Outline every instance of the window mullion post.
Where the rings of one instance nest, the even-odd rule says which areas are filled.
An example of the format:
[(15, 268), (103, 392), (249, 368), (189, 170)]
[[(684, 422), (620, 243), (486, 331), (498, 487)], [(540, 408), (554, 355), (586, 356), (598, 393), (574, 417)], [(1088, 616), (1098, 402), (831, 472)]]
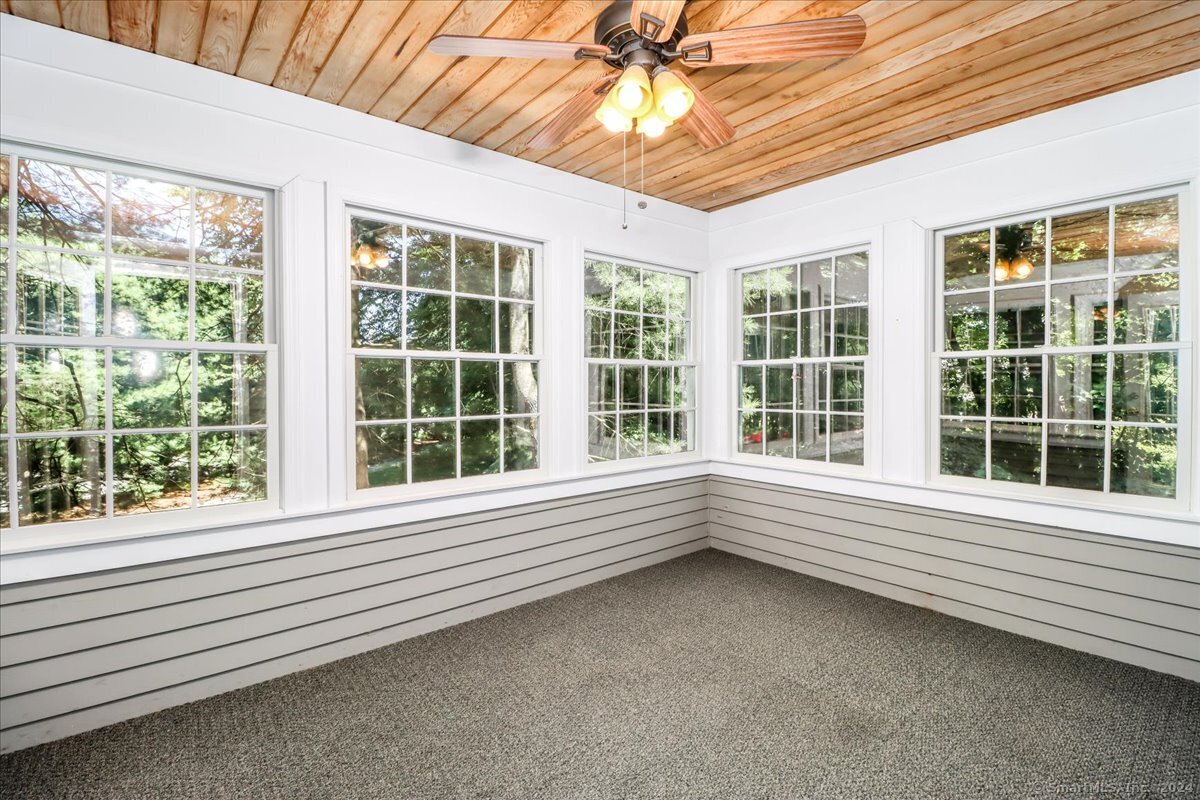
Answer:
[(1048, 480), (1047, 472), (1048, 468), (1048, 420), (1051, 416), (1049, 406), (1049, 383), (1050, 379), (1048, 350), (1053, 344), (1050, 335), (1052, 325), (1051, 316), (1051, 288), (1050, 284), (1051, 272), (1051, 246), (1053, 234), (1052, 224), (1054, 219), (1048, 214), (1045, 225), (1043, 307), (1043, 342), (1044, 348), (1041, 358), (1041, 412), (1040, 485), (1046, 487)]
[(11, 437), (16, 432), (16, 395), (15, 386), (16, 360), (15, 347), (8, 346), (3, 349), (6, 367), (7, 394), (5, 399), (7, 420), (7, 430), (4, 432), (10, 435), (6, 454), (8, 482), (7, 488), (9, 511), (9, 523), (12, 529), (18, 529), (20, 515), (18, 505), (19, 499), (17, 462), (17, 440)]
[[(1104, 449), (1104, 469), (1103, 492), (1108, 495), (1111, 491), (1112, 453), (1112, 440), (1115, 432), (1113, 424), (1113, 394), (1116, 360), (1116, 354), (1110, 350), (1106, 354)], [(1114, 314), (1115, 310), (1114, 296), (1115, 284), (1115, 204), (1108, 207), (1108, 257), (1106, 281), (1107, 285), (1106, 343), (1110, 349), (1115, 342)]]

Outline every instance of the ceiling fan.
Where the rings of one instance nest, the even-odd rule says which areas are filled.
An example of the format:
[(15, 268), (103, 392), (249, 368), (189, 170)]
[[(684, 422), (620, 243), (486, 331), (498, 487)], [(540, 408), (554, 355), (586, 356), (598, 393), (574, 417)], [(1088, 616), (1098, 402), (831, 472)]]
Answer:
[(790, 22), (690, 35), (683, 0), (615, 0), (598, 15), (593, 43), (562, 42), (447, 35), (433, 37), (428, 46), (431, 52), (444, 55), (599, 61), (621, 73), (606, 75), (575, 96), (527, 143), (532, 148), (554, 148), (591, 115), (613, 132), (636, 130), (652, 138), (661, 134), (676, 121), (706, 150), (730, 142), (736, 131), (682, 72), (672, 71), (667, 65), (677, 61), (692, 68), (845, 57), (857, 52), (865, 38), (865, 22), (858, 16)]

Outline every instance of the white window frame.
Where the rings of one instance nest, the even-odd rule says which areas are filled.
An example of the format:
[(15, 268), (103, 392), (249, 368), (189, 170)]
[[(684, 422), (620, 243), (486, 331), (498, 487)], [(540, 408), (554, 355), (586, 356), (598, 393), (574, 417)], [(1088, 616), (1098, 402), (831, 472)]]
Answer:
[[(343, 202), (337, 248), (331, 248), (331, 282), (340, 287), (340, 294), (331, 300), (338, 308), (330, 323), (338, 328), (334, 334), (342, 364), (332, 364), (331, 373), (340, 384), (343, 407), (341, 423), (331, 428), (338, 432), (338, 446), (344, 459), (342, 474), (332, 478), (339, 486), (334, 489), (345, 498), (343, 505), (356, 506), (428, 499), (531, 484), (547, 480), (547, 471), (546, 385), (550, 371), (544, 347), (545, 314), (543, 275), (546, 243), (542, 241), (383, 208), (376, 203), (354, 201), (346, 197)], [(358, 357), (408, 359), (455, 359), (495, 361), (524, 360), (537, 365), (538, 385), (538, 411), (535, 417), (538, 429), (538, 466), (534, 469), (358, 489), (356, 481), (355, 416), (356, 361)], [(391, 224), (409, 225), (470, 238), (478, 238), (533, 249), (533, 311), (532, 354), (524, 357), (515, 354), (373, 348), (354, 348), (351, 338), (351, 292), (354, 286), (349, 260), (352, 219), (357, 216)], [(456, 267), (452, 244), (451, 259), (451, 292), (454, 291)], [(452, 421), (457, 426), (462, 418), (457, 409)], [(456, 309), (453, 301), (450, 305), (452, 327)], [(408, 468), (411, 476), (411, 441)]]
[[(6, 155), (67, 164), (104, 172), (108, 186), (114, 173), (263, 199), (263, 343), (240, 343), (152, 340), (108, 335), (83, 337), (16, 333), (16, 256), (18, 250), (61, 252), (58, 248), (16, 246), (17, 170), (9, 172), (9, 239), (3, 244), (8, 248), (6, 324), (0, 338), (14, 347), (6, 353), (5, 380), (16, 384), (16, 347), (84, 347), (105, 349), (106, 368), (112, 350), (192, 351), (193, 373), (197, 354), (208, 352), (255, 353), (265, 355), (267, 367), (266, 435), (267, 439), (267, 495), (265, 500), (116, 516), (111, 498), (114, 472), (110, 458), (106, 462), (106, 512), (105, 517), (39, 524), (24, 528), (12, 525), (18, 514), (15, 448), (9, 448), (7, 464), (10, 524), (0, 539), (0, 552), (13, 552), (150, 536), (173, 530), (192, 530), (212, 525), (227, 525), (277, 516), (281, 506), (279, 398), (279, 350), (276, 320), (276, 290), (277, 192), (272, 189), (205, 177), (186, 171), (156, 167), (4, 139), (0, 147)], [(101, 433), (110, 452), (114, 434), (176, 432), (180, 429), (114, 429), (112, 423), (112, 372), (105, 368), (105, 423)], [(113, 253), (111, 223), (106, 219), (104, 249), (95, 253), (105, 259), (162, 262), (157, 259)], [(16, 391), (8, 392), (6, 415), (15, 428)], [(189, 434), (199, 428), (196, 396), (192, 397)], [(191, 489), (195, 500), (198, 465), (193, 441)], [(195, 324), (195, 297), (189, 296), (189, 329)], [(106, 306), (111, 302), (110, 271), (106, 262)], [(192, 278), (196, 268), (193, 256), (185, 266)], [(14, 438), (47, 438), (36, 433), (16, 434)], [(49, 432), (61, 438), (85, 434), (69, 432)], [(111, 198), (106, 198), (105, 217), (111, 217)], [(111, 324), (111, 314), (105, 314), (105, 325)]]
[[(602, 250), (585, 249), (579, 263), (580, 287), (574, 300), (579, 306), (579, 324), (582, 334), (580, 348), (583, 352), (581, 360), (582, 432), (583, 440), (582, 451), (583, 467), (587, 473), (620, 472), (703, 460), (703, 432), (701, 395), (703, 364), (698, 355), (703, 353), (701, 323), (703, 316), (701, 284), (703, 272), (615, 255)], [(619, 265), (687, 277), (689, 288), (687, 321), (689, 326), (687, 359), (681, 361), (665, 361), (618, 359), (595, 359), (587, 356), (586, 306), (585, 302), (586, 266), (589, 260), (607, 261)], [(592, 412), (587, 408), (588, 369), (593, 363), (620, 366), (655, 366), (690, 367), (693, 371), (693, 383), (690, 394), (692, 416), (691, 449), (682, 452), (638, 456), (594, 462), (590, 461), (587, 439), (589, 434), (591, 417), (603, 412)], [(615, 337), (615, 326), (611, 336)]]
[[(852, 244), (833, 246), (735, 268), (730, 271), (729, 307), (729, 363), (727, 395), (731, 412), (728, 417), (729, 459), (734, 462), (796, 472), (866, 478), (877, 478), (880, 472), (882, 432), (879, 408), (880, 388), (879, 384), (882, 317), (879, 299), (882, 285), (880, 236), (873, 235)], [(866, 305), (868, 322), (867, 356), (837, 356), (747, 360), (743, 358), (743, 322), (741, 288), (744, 274), (784, 267), (830, 258), (866, 252), (868, 260), (868, 297)], [(741, 392), (740, 367), (751, 366), (817, 364), (858, 363), (864, 363), (863, 423), (864, 456), (862, 465), (801, 459), (742, 452), (740, 448), (741, 435), (740, 398)], [(831, 391), (832, 381), (827, 378), (827, 393)], [(831, 303), (830, 310), (839, 306)]]
[[(940, 227), (931, 231), (930, 286), (933, 293), (927, 337), (927, 402), (926, 483), (933, 487), (996, 497), (1118, 511), (1187, 512), (1191, 506), (1196, 411), (1193, 392), (1195, 370), (1194, 355), (1199, 274), (1192, 188), (1189, 184), (1169, 184), (1158, 187), (1099, 196), (1089, 200), (1049, 206)], [(985, 351), (949, 351), (944, 349), (944, 241), (948, 236), (1081, 212), (1168, 196), (1178, 196), (1180, 324), (1177, 342), (1032, 347), (997, 350), (992, 346), (995, 275), (990, 269), (987, 288), (972, 291), (989, 291), (989, 349)], [(942, 359), (1135, 353), (1172, 351), (1178, 354), (1178, 390), (1176, 495), (1169, 498), (1107, 492), (1111, 467), (1111, 435), (1106, 429), (1105, 460), (1105, 491), (1047, 486), (1045, 468), (1048, 425), (1057, 421), (1045, 417), (1051, 387), (1043, 369), (1041, 405), (1043, 415), (1035, 419), (1042, 424), (1042, 465), (1039, 485), (940, 474), (942, 385), (940, 363)], [(1112, 422), (1112, 371), (1111, 367), (1106, 374), (1106, 419), (1078, 424), (1145, 426), (1138, 423)], [(1108, 255), (1109, 304), (1111, 310), (1115, 252), (1110, 245)], [(1047, 298), (1053, 285), (1081, 280), (1076, 278), (1054, 280), (1049, 274), (1043, 283)], [(991, 368), (987, 368), (987, 420), (991, 419)], [(990, 473), (990, 436), (986, 437), (985, 462)], [(1109, 236), (1112, 244), (1114, 218), (1109, 211)], [(1052, 231), (1047, 230), (1046, 249), (1052, 245)], [(1051, 323), (1046, 319), (1047, 337)], [(1070, 419), (1056, 422), (1070, 425)]]

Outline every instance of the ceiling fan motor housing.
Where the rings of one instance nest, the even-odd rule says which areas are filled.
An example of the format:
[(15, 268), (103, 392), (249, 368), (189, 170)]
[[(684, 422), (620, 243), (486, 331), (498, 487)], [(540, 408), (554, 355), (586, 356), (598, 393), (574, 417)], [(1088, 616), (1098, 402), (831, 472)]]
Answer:
[(598, 15), (593, 41), (609, 48), (611, 55), (603, 59), (619, 69), (636, 64), (645, 67), (650, 71), (655, 67), (669, 62), (678, 57), (676, 51), (679, 43), (688, 33), (686, 13), (681, 13), (670, 37), (665, 42), (654, 42), (644, 38), (630, 23), (633, 0), (616, 0)]

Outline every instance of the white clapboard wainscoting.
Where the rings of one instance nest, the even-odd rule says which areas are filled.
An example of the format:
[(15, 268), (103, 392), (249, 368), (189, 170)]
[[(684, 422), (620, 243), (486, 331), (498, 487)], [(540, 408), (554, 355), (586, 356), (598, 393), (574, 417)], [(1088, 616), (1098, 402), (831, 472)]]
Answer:
[(7, 752), (321, 664), (707, 547), (707, 478), (697, 477), (386, 528), (146, 566), (8, 586), (0, 589), (0, 747)]
[(710, 545), (722, 550), (1031, 637), (1200, 681), (1200, 549), (1066, 530), (723, 477), (710, 477)]

